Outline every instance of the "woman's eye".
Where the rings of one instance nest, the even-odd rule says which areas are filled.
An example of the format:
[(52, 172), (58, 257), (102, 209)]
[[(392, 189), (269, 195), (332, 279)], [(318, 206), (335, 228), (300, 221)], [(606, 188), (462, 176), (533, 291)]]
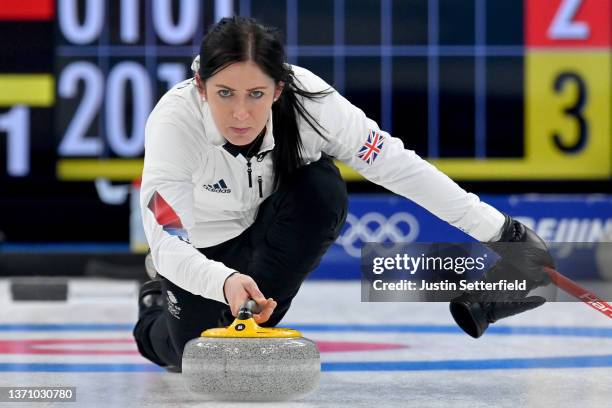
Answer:
[(261, 91), (253, 91), (250, 93), (251, 97), (259, 99), (260, 98), (265, 94)]
[(231, 96), (231, 91), (226, 89), (222, 89), (218, 91), (218, 94), (222, 97), (227, 97)]

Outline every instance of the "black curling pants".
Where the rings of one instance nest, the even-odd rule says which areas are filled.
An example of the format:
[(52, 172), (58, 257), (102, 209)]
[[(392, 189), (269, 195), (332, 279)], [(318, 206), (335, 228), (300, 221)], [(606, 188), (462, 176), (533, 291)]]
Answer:
[[(306, 276), (318, 266), (322, 257), (339, 235), (347, 214), (347, 197), (346, 186), (332, 160), (324, 157), (318, 161), (297, 170), (294, 180), (288, 188), (280, 189), (265, 200), (261, 205), (254, 224), (237, 237), (213, 247), (198, 249), (206, 256), (253, 278), (266, 298), (273, 297), (278, 304), (272, 316), (263, 326), (276, 326), (286, 313)], [(183, 350), (186, 343), (199, 335), (205, 329), (230, 325), (233, 320), (229, 306), (185, 291), (168, 280), (162, 279), (163, 307), (152, 307), (139, 319), (134, 330), (134, 335), (141, 355), (159, 365), (180, 367)]]

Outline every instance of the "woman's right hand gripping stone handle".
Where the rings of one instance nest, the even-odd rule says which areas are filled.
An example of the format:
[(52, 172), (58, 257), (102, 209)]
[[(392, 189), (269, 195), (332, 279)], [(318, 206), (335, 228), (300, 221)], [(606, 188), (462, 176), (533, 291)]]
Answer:
[(271, 298), (266, 299), (258, 287), (255, 281), (249, 276), (236, 272), (228, 277), (224, 284), (224, 293), (230, 307), (233, 316), (236, 317), (239, 311), (248, 300), (252, 299), (261, 307), (261, 311), (257, 314), (253, 314), (253, 318), (258, 325), (264, 323), (269, 319), (278, 303)]

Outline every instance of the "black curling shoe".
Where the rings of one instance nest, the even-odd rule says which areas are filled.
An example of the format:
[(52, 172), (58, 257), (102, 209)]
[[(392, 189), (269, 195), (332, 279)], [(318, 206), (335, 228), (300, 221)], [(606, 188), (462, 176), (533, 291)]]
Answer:
[(450, 305), (451, 314), (458, 326), (475, 339), (482, 336), (489, 326), (489, 324), (494, 323), (500, 319), (512, 316), (535, 308), (544, 304), (546, 300), (542, 297), (538, 296), (532, 296), (520, 299), (507, 301), (487, 302), (479, 301), (479, 297), (467, 292), (451, 300)]
[(139, 291), (139, 300), (138, 304), (139, 310), (139, 318), (145, 314), (152, 310), (161, 310), (163, 307), (163, 301), (161, 281), (159, 280), (151, 280), (144, 283), (141, 287)]

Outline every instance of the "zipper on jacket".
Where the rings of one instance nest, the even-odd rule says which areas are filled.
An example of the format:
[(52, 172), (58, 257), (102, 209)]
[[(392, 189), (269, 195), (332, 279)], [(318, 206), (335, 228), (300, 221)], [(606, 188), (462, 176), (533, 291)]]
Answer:
[(257, 162), (262, 162), (267, 154), (271, 151), (269, 150), (267, 151), (265, 151), (256, 155)]
[(262, 176), (260, 175), (259, 174), (258, 178), (259, 194), (260, 198), (263, 198)]
[(252, 171), (250, 159), (251, 158), (247, 159), (247, 171), (249, 184), (249, 188), (252, 188), (252, 174), (251, 176)]

